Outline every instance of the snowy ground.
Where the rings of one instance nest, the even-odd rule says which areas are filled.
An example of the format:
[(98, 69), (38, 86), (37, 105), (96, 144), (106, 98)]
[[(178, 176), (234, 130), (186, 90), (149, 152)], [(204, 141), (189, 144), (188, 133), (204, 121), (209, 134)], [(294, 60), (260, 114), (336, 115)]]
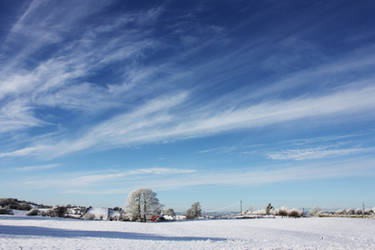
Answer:
[(191, 221), (156, 223), (144, 223), (97, 221), (87, 221), (68, 219), (55, 219), (39, 217), (28, 217), (18, 215), (14, 216), (0, 216), (0, 249), (114, 249), (251, 249), (255, 248), (272, 249), (375, 249), (375, 219), (325, 218), (307, 218), (293, 219), (287, 218), (265, 219)]

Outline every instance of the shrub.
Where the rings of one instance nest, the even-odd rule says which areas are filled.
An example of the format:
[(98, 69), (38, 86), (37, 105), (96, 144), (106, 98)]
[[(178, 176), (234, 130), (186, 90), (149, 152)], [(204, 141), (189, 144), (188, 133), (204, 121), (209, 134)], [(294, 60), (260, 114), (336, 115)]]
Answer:
[(16, 199), (10, 198), (6, 198), (4, 199), (0, 199), (0, 206), (5, 207), (9, 208), (7, 209), (25, 210), (29, 210), (33, 207), (31, 205), (24, 201), (20, 201)]
[(320, 208), (319, 207), (315, 207), (309, 211), (309, 216), (320, 216), (318, 215), (322, 212)]
[(362, 209), (358, 208), (355, 210), (355, 214), (358, 215), (362, 215), (363, 213)]
[(25, 203), (19, 203), (18, 206), (18, 208), (16, 209), (21, 210), (31, 210), (32, 208), (33, 207), (29, 204)]
[(372, 214), (372, 210), (370, 209), (365, 209), (364, 214), (367, 215), (371, 215)]
[(19, 201), (17, 199), (7, 198), (3, 199), (0, 199), (0, 206), (4, 207), (14, 204), (15, 204)]
[(345, 209), (339, 209), (334, 213), (340, 215), (345, 215), (346, 213)]
[(283, 206), (276, 211), (276, 215), (283, 216), (288, 216), (289, 213), (288, 208), (287, 208), (284, 206)]
[(303, 214), (302, 211), (300, 211), (297, 209), (294, 208), (290, 210), (288, 214), (288, 216), (297, 218), (298, 217), (302, 217)]
[(25, 215), (30, 216), (37, 216), (39, 214), (39, 210), (35, 208), (33, 209), (32, 209)]
[(52, 206), (42, 204), (38, 206), (40, 209), (52, 209)]
[(349, 215), (354, 215), (355, 214), (355, 210), (350, 208), (351, 209), (349, 209), (345, 212)]
[(50, 210), (42, 211), (42, 214), (40, 215), (45, 216), (53, 217), (52, 214), (52, 209), (48, 209)]
[(65, 217), (67, 210), (67, 208), (63, 206), (58, 206), (56, 207), (55, 207), (42, 213), (42, 216), (57, 217)]
[(63, 206), (58, 206), (53, 209), (53, 210), (55, 214), (55, 217), (65, 217), (65, 214), (67, 210), (67, 208)]
[(200, 215), (201, 217), (201, 209), (200, 204), (199, 202), (195, 202), (191, 205), (193, 206), (187, 210), (186, 213), (186, 218), (189, 219), (194, 219), (199, 217)]
[(13, 211), (10, 209), (4, 208), (0, 208), (0, 214), (11, 215), (13, 215)]

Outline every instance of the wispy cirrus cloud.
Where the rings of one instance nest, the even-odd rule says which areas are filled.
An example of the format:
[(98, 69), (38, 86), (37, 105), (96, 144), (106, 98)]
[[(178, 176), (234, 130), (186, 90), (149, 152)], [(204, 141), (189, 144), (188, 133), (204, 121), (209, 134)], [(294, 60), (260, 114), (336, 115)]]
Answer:
[[(188, 138), (202, 137), (236, 130), (254, 128), (315, 117), (319, 118), (334, 115), (346, 120), (348, 115), (363, 113), (375, 106), (372, 96), (375, 92), (372, 84), (375, 78), (367, 72), (375, 65), (373, 57), (374, 46), (367, 46), (346, 54), (339, 60), (329, 60), (319, 53), (315, 45), (301, 39), (297, 35), (284, 37), (276, 45), (263, 42), (262, 37), (237, 48), (218, 53), (213, 61), (197, 56), (211, 47), (220, 47), (232, 41), (225, 28), (207, 24), (196, 27), (185, 20), (178, 20), (174, 25), (184, 30), (188, 24), (192, 36), (199, 41), (192, 44), (184, 43), (185, 50), (165, 58), (161, 63), (154, 58), (146, 63), (147, 55), (161, 51), (173, 52), (174, 46), (168, 43), (168, 38), (153, 35), (157, 28), (154, 23), (163, 18), (164, 8), (160, 6), (142, 10), (125, 12), (117, 20), (110, 19), (82, 30), (73, 29), (100, 9), (101, 5), (92, 8), (89, 2), (83, 1), (75, 11), (55, 9), (45, 18), (36, 18), (50, 7), (51, 3), (34, 1), (15, 25), (7, 40), (11, 41), (13, 36), (22, 36), (22, 31), (29, 29), (45, 33), (45, 36), (35, 36), (32, 44), (9, 62), (0, 76), (0, 99), (8, 103), (8, 98), (16, 100), (24, 111), (17, 121), (19, 125), (15, 126), (5, 118), (0, 120), (4, 133), (42, 126), (53, 128), (57, 123), (69, 128), (70, 122), (47, 109), (62, 109), (63, 114), (70, 117), (75, 126), (82, 116), (89, 116), (87, 123), (66, 131), (65, 139), (50, 137), (42, 142), (36, 141), (9, 151), (0, 153), (0, 157), (35, 155), (43, 157), (57, 157), (84, 150), (96, 150), (121, 147), (130, 145), (170, 141)], [(281, 60), (272, 56), (276, 52), (286, 57), (292, 48), (313, 54), (318, 58), (304, 68), (288, 71), (280, 76), (261, 80), (259, 85), (249, 78), (245, 84), (239, 76), (249, 76), (254, 72), (273, 72), (273, 60)], [(25, 66), (25, 59), (46, 45), (60, 44), (59, 48), (37, 62)], [(239, 87), (210, 96), (206, 94), (220, 87), (224, 88), (240, 81)], [(183, 39), (183, 33), (173, 28), (165, 37)], [(76, 36), (70, 40), (63, 31), (71, 29)], [(302, 87), (307, 89), (292, 97), (290, 93)], [(317, 92), (309, 87), (312, 83), (324, 91)], [(295, 64), (295, 58), (285, 58), (287, 64)], [(164, 103), (169, 99), (177, 101), (165, 106), (157, 104)], [(61, 23), (56, 21), (65, 13), (68, 17)], [(348, 76), (348, 71), (356, 73), (354, 78)], [(103, 71), (107, 79), (99, 78)], [(37, 115), (41, 113), (49, 113), (41, 118)], [(205, 33), (204, 39), (199, 39), (199, 35)], [(101, 116), (107, 110), (109, 115)], [(44, 121), (52, 118), (53, 122)]]
[[(260, 186), (272, 183), (281, 183), (295, 181), (318, 180), (331, 179), (368, 177), (374, 175), (375, 165), (374, 159), (357, 159), (354, 161), (339, 161), (321, 164), (298, 164), (278, 166), (263, 166), (261, 169), (257, 168), (242, 168), (230, 171), (225, 170), (213, 171), (187, 171), (181, 170), (180, 174), (175, 174), (161, 178), (154, 177), (148, 180), (145, 176), (140, 176), (140, 179), (131, 178), (126, 181), (128, 185), (122, 185), (118, 188), (103, 188), (103, 185), (95, 186), (94, 184), (108, 180), (113, 180), (123, 177), (116, 174), (108, 174), (78, 177), (77, 179), (88, 181), (80, 184), (75, 180), (64, 185), (58, 179), (54, 182), (50, 181), (42, 180), (27, 182), (26, 185), (30, 185), (34, 188), (50, 187), (51, 188), (59, 188), (63, 193), (82, 194), (96, 194), (100, 195), (109, 194), (123, 194), (128, 192), (138, 186), (141, 187), (147, 181), (147, 186), (159, 191), (166, 190), (176, 190), (187, 187), (193, 187), (217, 185), (236, 186), (242, 186), (246, 187), (253, 186)], [(70, 189), (75, 186), (82, 186), (82, 190)], [(83, 187), (90, 186), (89, 190)]]
[(357, 160), (354, 162), (348, 161), (336, 162), (328, 164), (311, 164), (284, 166), (279, 168), (271, 167), (267, 168), (264, 165), (262, 169), (242, 169), (238, 171), (223, 172), (217, 171), (214, 173), (199, 173), (199, 175), (192, 175), (174, 178), (167, 178), (162, 181), (149, 181), (147, 186), (160, 190), (180, 189), (180, 188), (192, 186), (215, 185), (242, 186), (259, 186), (271, 183), (280, 183), (294, 181), (319, 180), (332, 179), (365, 177), (374, 176), (375, 162), (373, 159), (365, 159), (363, 160)]
[(56, 168), (60, 166), (60, 164), (48, 164), (44, 165), (39, 165), (27, 166), (14, 168), (14, 170), (19, 171), (38, 171), (43, 170), (52, 169)]
[(24, 148), (13, 151), (8, 152), (0, 153), (0, 158), (7, 157), (18, 157), (32, 155), (36, 153), (41, 151), (42, 149), (39, 147), (26, 147), (28, 148)]
[[(50, 157), (55, 157), (74, 152), (98, 147), (107, 148), (113, 148), (128, 145), (159, 142), (163, 141), (206, 136), (238, 129), (259, 127), (302, 119), (315, 117), (319, 119), (333, 114), (337, 117), (343, 116), (344, 120), (347, 115), (370, 111), (375, 105), (373, 97), (375, 93), (375, 88), (370, 87), (364, 89), (340, 91), (329, 95), (311, 98), (298, 98), (286, 100), (275, 100), (252, 104), (239, 108), (232, 108), (220, 111), (219, 107), (208, 112), (195, 112), (194, 107), (182, 115), (173, 111), (183, 108), (189, 95), (185, 93), (154, 99), (131, 112), (116, 116), (89, 129), (90, 131), (77, 139), (54, 142), (52, 145), (35, 145), (40, 151), (30, 151), (30, 153), (41, 155), (47, 152)], [(13, 154), (9, 152), (4, 155)]]
[(205, 149), (197, 151), (197, 153), (203, 154), (208, 153), (227, 153), (235, 151), (235, 150), (239, 148), (235, 146), (220, 146), (222, 147), (217, 147)]
[(0, 134), (16, 130), (20, 130), (29, 128), (33, 127), (44, 126), (48, 123), (35, 117), (31, 108), (24, 105), (24, 103), (18, 101), (14, 101), (6, 104), (0, 107)]
[[(39, 112), (45, 113), (55, 108), (62, 109), (65, 114), (70, 116), (72, 121), (83, 115), (95, 120), (97, 115), (104, 111), (115, 109), (127, 110), (132, 109), (138, 100), (152, 98), (156, 95), (163, 94), (162, 89), (168, 87), (167, 82), (172, 82), (188, 74), (184, 71), (174, 72), (173, 62), (146, 66), (142, 62), (146, 52), (155, 51), (166, 48), (161, 39), (152, 35), (155, 30), (154, 24), (163, 12), (163, 6), (123, 13), (119, 19), (109, 19), (97, 25), (87, 27), (82, 30), (76, 28), (81, 26), (94, 13), (111, 3), (102, 3), (94, 6), (88, 1), (83, 1), (79, 3), (74, 11), (64, 8), (56, 8), (47, 1), (36, 1), (31, 2), (19, 19), (13, 26), (6, 38), (1, 52), (10, 55), (0, 62), (4, 65), (0, 71), (0, 104), (5, 104), (3, 109), (18, 105), (19, 109), (25, 110), (24, 114), (13, 121), (6, 117), (2, 120), (0, 112), (0, 133), (4, 133), (23, 130), (29, 128), (46, 127), (50, 130), (59, 124), (67, 125), (67, 121), (62, 121), (52, 112), (42, 117), (38, 117)], [(14, 45), (13, 41), (23, 40), (25, 34), (32, 34), (29, 38), (33, 42), (18, 44), (22, 48), (18, 50), (14, 49), (7, 51)], [(38, 55), (44, 49), (48, 50), (49, 46), (53, 48), (46, 56), (31, 61), (28, 57)], [(93, 80), (100, 71), (105, 71), (109, 76), (104, 81)], [(108, 68), (120, 63), (124, 66), (115, 70), (108, 72)], [(73, 40), (69, 35), (68, 30), (76, 35)], [(167, 79), (159, 77), (169, 71)], [(52, 118), (53, 122), (45, 121)], [(117, 35), (110, 35), (115, 31)], [(120, 28), (121, 33), (117, 32)]]
[(194, 169), (187, 169), (169, 168), (145, 168), (143, 169), (138, 169), (129, 171), (125, 174), (130, 175), (140, 175), (145, 174), (160, 175), (164, 175), (183, 174), (194, 173), (198, 171)]
[[(58, 179), (50, 180), (46, 179), (42, 180), (29, 180), (25, 182), (26, 185), (30, 185), (34, 188), (57, 187), (63, 187), (72, 186), (76, 187), (91, 186), (102, 183), (125, 180), (127, 181), (131, 180), (127, 177), (133, 177), (138, 176), (138, 178), (146, 178), (154, 176), (175, 176), (179, 175), (196, 173), (198, 171), (194, 169), (188, 169), (166, 168), (157, 167), (155, 168), (146, 168), (136, 169), (125, 171), (111, 171), (98, 174), (84, 174), (79, 176), (71, 177), (67, 181), (65, 176), (64, 179)], [(48, 168), (56, 167), (59, 165), (53, 164), (49, 165), (41, 166), (35, 166), (35, 169), (42, 169), (43, 167)], [(21, 169), (26, 171), (33, 168), (33, 166), (27, 167)]]
[(301, 160), (320, 159), (330, 157), (344, 156), (359, 153), (369, 152), (375, 150), (372, 148), (336, 148), (318, 147), (313, 148), (292, 149), (269, 153), (267, 154), (270, 159), (275, 160), (297, 160), (297, 161)]
[[(110, 29), (102, 30), (98, 27), (85, 29), (77, 34), (75, 39), (67, 41), (67, 30), (78, 31), (72, 27), (81, 22), (110, 2), (105, 3), (94, 6), (88, 1), (83, 1), (76, 5), (75, 11), (63, 8), (55, 8), (47, 1), (36, 1), (31, 2), (22, 15), (12, 27), (4, 42), (0, 52), (4, 59), (0, 63), (4, 66), (0, 71), (0, 102), (3, 110), (13, 108), (7, 114), (11, 113), (15, 116), (14, 108), (18, 108), (26, 111), (18, 120), (0, 119), (1, 133), (50, 124), (38, 118), (36, 114), (47, 107), (69, 110), (95, 113), (124, 105), (122, 92), (110, 92), (112, 81), (99, 84), (86, 81), (81, 79), (89, 77), (92, 73), (100, 70), (114, 63), (127, 60), (129, 64), (140, 57), (145, 49), (150, 49), (156, 46), (157, 41), (148, 35), (150, 29), (142, 29), (142, 25), (147, 25), (147, 21), (156, 18), (162, 9), (135, 12), (122, 16), (140, 24), (128, 29), (112, 39), (108, 39), (108, 32), (113, 32), (122, 27), (115, 25)], [(58, 48), (51, 50), (47, 57), (42, 57), (38, 60), (30, 61), (28, 57), (37, 55), (44, 49), (55, 46), (59, 44)], [(21, 41), (26, 34), (30, 43), (14, 44), (14, 40)], [(115, 85), (126, 80), (125, 76), (115, 81)], [(21, 49), (12, 48), (19, 45)], [(65, 18), (59, 18), (62, 14)], [(14, 126), (15, 121), (19, 124)]]

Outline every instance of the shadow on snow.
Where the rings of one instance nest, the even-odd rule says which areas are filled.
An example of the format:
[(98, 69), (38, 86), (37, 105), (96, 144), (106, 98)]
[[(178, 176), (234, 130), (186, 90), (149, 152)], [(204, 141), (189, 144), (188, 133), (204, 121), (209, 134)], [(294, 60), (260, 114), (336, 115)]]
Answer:
[(178, 241), (200, 241), (207, 240), (218, 241), (222, 241), (227, 240), (223, 238), (207, 237), (202, 237), (168, 236), (163, 236), (151, 234), (128, 232), (102, 231), (95, 231), (75, 230), (59, 229), (42, 227), (30, 226), (20, 226), (0, 225), (0, 238), (2, 235), (23, 236), (35, 236), (58, 237), (68, 238), (85, 237), (107, 238), (120, 239), (143, 240), (155, 240)]
[(57, 217), (37, 216), (27, 216), (9, 215), (1, 215), (0, 218), (0, 220), (45, 220), (62, 221), (81, 221), (81, 220), (73, 218), (61, 218)]

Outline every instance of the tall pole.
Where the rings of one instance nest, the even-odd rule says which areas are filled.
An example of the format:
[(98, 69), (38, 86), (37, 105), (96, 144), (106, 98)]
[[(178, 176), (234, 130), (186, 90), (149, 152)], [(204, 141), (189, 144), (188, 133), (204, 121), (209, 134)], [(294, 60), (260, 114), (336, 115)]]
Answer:
[(242, 200), (240, 200), (240, 213), (242, 216)]
[(364, 217), (365, 211), (365, 204), (363, 201), (362, 206), (362, 217)]

